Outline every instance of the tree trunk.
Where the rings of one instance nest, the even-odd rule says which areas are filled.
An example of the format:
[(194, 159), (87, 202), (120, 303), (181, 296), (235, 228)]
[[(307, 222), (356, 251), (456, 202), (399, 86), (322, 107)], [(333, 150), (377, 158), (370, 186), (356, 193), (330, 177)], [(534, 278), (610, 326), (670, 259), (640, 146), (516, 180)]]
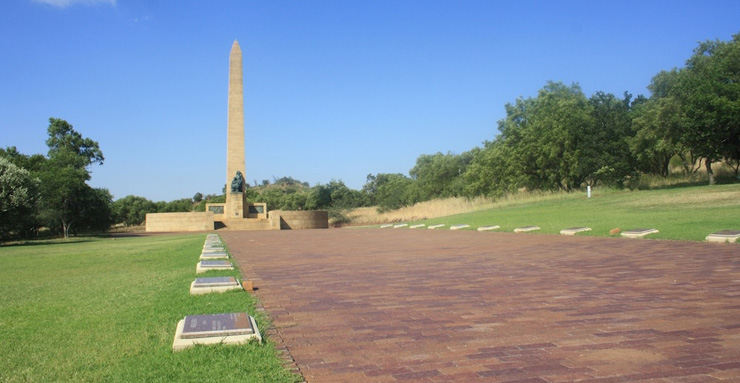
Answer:
[(71, 223), (62, 222), (63, 228), (63, 234), (65, 239), (68, 239), (69, 237), (69, 231), (71, 224)]
[(712, 164), (712, 160), (710, 158), (706, 158), (705, 161), (705, 165), (708, 177), (709, 183), (709, 185), (714, 185), (715, 181), (711, 165)]

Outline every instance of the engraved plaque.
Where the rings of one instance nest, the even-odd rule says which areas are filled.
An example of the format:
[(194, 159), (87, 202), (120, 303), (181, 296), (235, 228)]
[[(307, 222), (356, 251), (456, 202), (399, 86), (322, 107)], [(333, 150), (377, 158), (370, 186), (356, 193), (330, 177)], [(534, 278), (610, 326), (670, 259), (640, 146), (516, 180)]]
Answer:
[(230, 262), (229, 261), (217, 260), (204, 260), (200, 262), (201, 266), (202, 267), (206, 268), (211, 267), (228, 267), (232, 266)]
[(197, 315), (185, 316), (184, 326), (181, 338), (186, 339), (229, 336), (234, 335), (244, 335), (255, 334), (249, 316), (245, 313), (231, 313), (227, 314)]
[(205, 278), (196, 278), (193, 287), (213, 287), (232, 286), (236, 286), (238, 281), (233, 277), (209, 277)]
[(205, 252), (201, 254), (200, 258), (204, 259), (211, 258), (217, 259), (218, 258), (228, 258), (227, 254), (224, 252)]
[(212, 213), (217, 214), (221, 215), (224, 214), (224, 206), (209, 206), (209, 211), (214, 212)]

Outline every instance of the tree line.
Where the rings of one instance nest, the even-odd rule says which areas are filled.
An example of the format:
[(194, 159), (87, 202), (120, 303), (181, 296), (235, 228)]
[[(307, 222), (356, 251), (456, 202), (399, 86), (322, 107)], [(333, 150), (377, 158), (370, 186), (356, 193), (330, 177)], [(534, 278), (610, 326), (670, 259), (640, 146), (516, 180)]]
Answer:
[[(734, 171), (733, 181), (737, 181), (740, 167), (740, 33), (728, 41), (713, 40), (700, 43), (683, 67), (658, 72), (647, 87), (651, 96), (615, 95), (599, 91), (587, 98), (578, 84), (548, 82), (534, 97), (520, 98), (505, 105), (506, 116), (498, 122), (499, 136), (463, 154), (441, 153), (420, 155), (408, 175), (387, 173), (369, 174), (362, 190), (353, 190), (339, 180), (311, 187), (306, 183), (287, 177), (246, 188), (247, 200), (267, 203), (269, 209), (298, 210), (328, 209), (334, 221), (347, 221), (346, 209), (376, 205), (381, 212), (436, 198), (488, 196), (495, 197), (521, 190), (574, 190), (588, 186), (633, 187), (646, 175), (668, 177), (671, 163), (679, 163), (687, 175), (696, 174), (702, 162), (710, 185), (715, 183), (714, 164), (722, 162)], [(148, 212), (204, 211), (206, 202), (224, 202), (224, 195), (196, 196), (169, 202), (153, 202), (142, 197), (128, 196), (115, 201), (107, 190), (91, 188), (86, 182), (90, 179), (89, 166), (103, 163), (104, 159), (97, 142), (84, 138), (64, 120), (52, 118), (48, 129), (48, 156), (20, 154), (13, 146), (0, 151), (0, 235), (33, 236), (43, 227), (67, 237), (71, 232), (104, 230), (112, 223), (140, 225)]]

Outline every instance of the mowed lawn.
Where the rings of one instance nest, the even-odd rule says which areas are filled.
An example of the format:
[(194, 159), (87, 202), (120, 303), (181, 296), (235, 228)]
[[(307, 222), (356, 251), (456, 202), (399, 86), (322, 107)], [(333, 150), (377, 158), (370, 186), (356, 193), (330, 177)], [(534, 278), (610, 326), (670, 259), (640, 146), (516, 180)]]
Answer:
[(730, 185), (700, 186), (644, 191), (637, 191), (605, 189), (595, 189), (588, 200), (585, 193), (575, 193), (555, 195), (536, 201), (519, 200), (495, 208), (464, 214), (413, 222), (417, 223), (454, 225), (467, 223), (472, 231), (481, 226), (500, 225), (500, 231), (510, 231), (523, 226), (538, 226), (542, 229), (535, 233), (558, 234), (563, 228), (576, 227), (589, 227), (593, 230), (577, 235), (608, 236), (611, 229), (619, 228), (623, 231), (638, 228), (654, 228), (659, 230), (659, 234), (653, 234), (645, 238), (702, 241), (708, 234), (722, 230), (740, 230), (740, 183)]
[[(186, 315), (247, 311), (256, 317), (261, 328), (266, 330), (265, 318), (255, 312), (255, 301), (244, 291), (193, 296), (188, 293), (206, 234), (119, 238), (88, 238), (40, 242), (0, 247), (0, 382), (295, 382), (298, 378), (284, 369), (272, 343), (235, 346), (200, 346), (175, 353), (171, 349), (177, 322)], [(239, 272), (212, 272), (201, 276), (238, 276)]]

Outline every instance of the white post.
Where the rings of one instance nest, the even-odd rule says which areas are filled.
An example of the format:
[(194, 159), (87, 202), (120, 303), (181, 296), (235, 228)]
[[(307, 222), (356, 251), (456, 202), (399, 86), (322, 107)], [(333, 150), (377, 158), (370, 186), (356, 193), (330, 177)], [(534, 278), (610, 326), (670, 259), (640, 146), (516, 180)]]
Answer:
[(587, 186), (587, 198), (589, 198), (590, 200), (591, 196), (591, 186), (589, 186), (591, 185)]

